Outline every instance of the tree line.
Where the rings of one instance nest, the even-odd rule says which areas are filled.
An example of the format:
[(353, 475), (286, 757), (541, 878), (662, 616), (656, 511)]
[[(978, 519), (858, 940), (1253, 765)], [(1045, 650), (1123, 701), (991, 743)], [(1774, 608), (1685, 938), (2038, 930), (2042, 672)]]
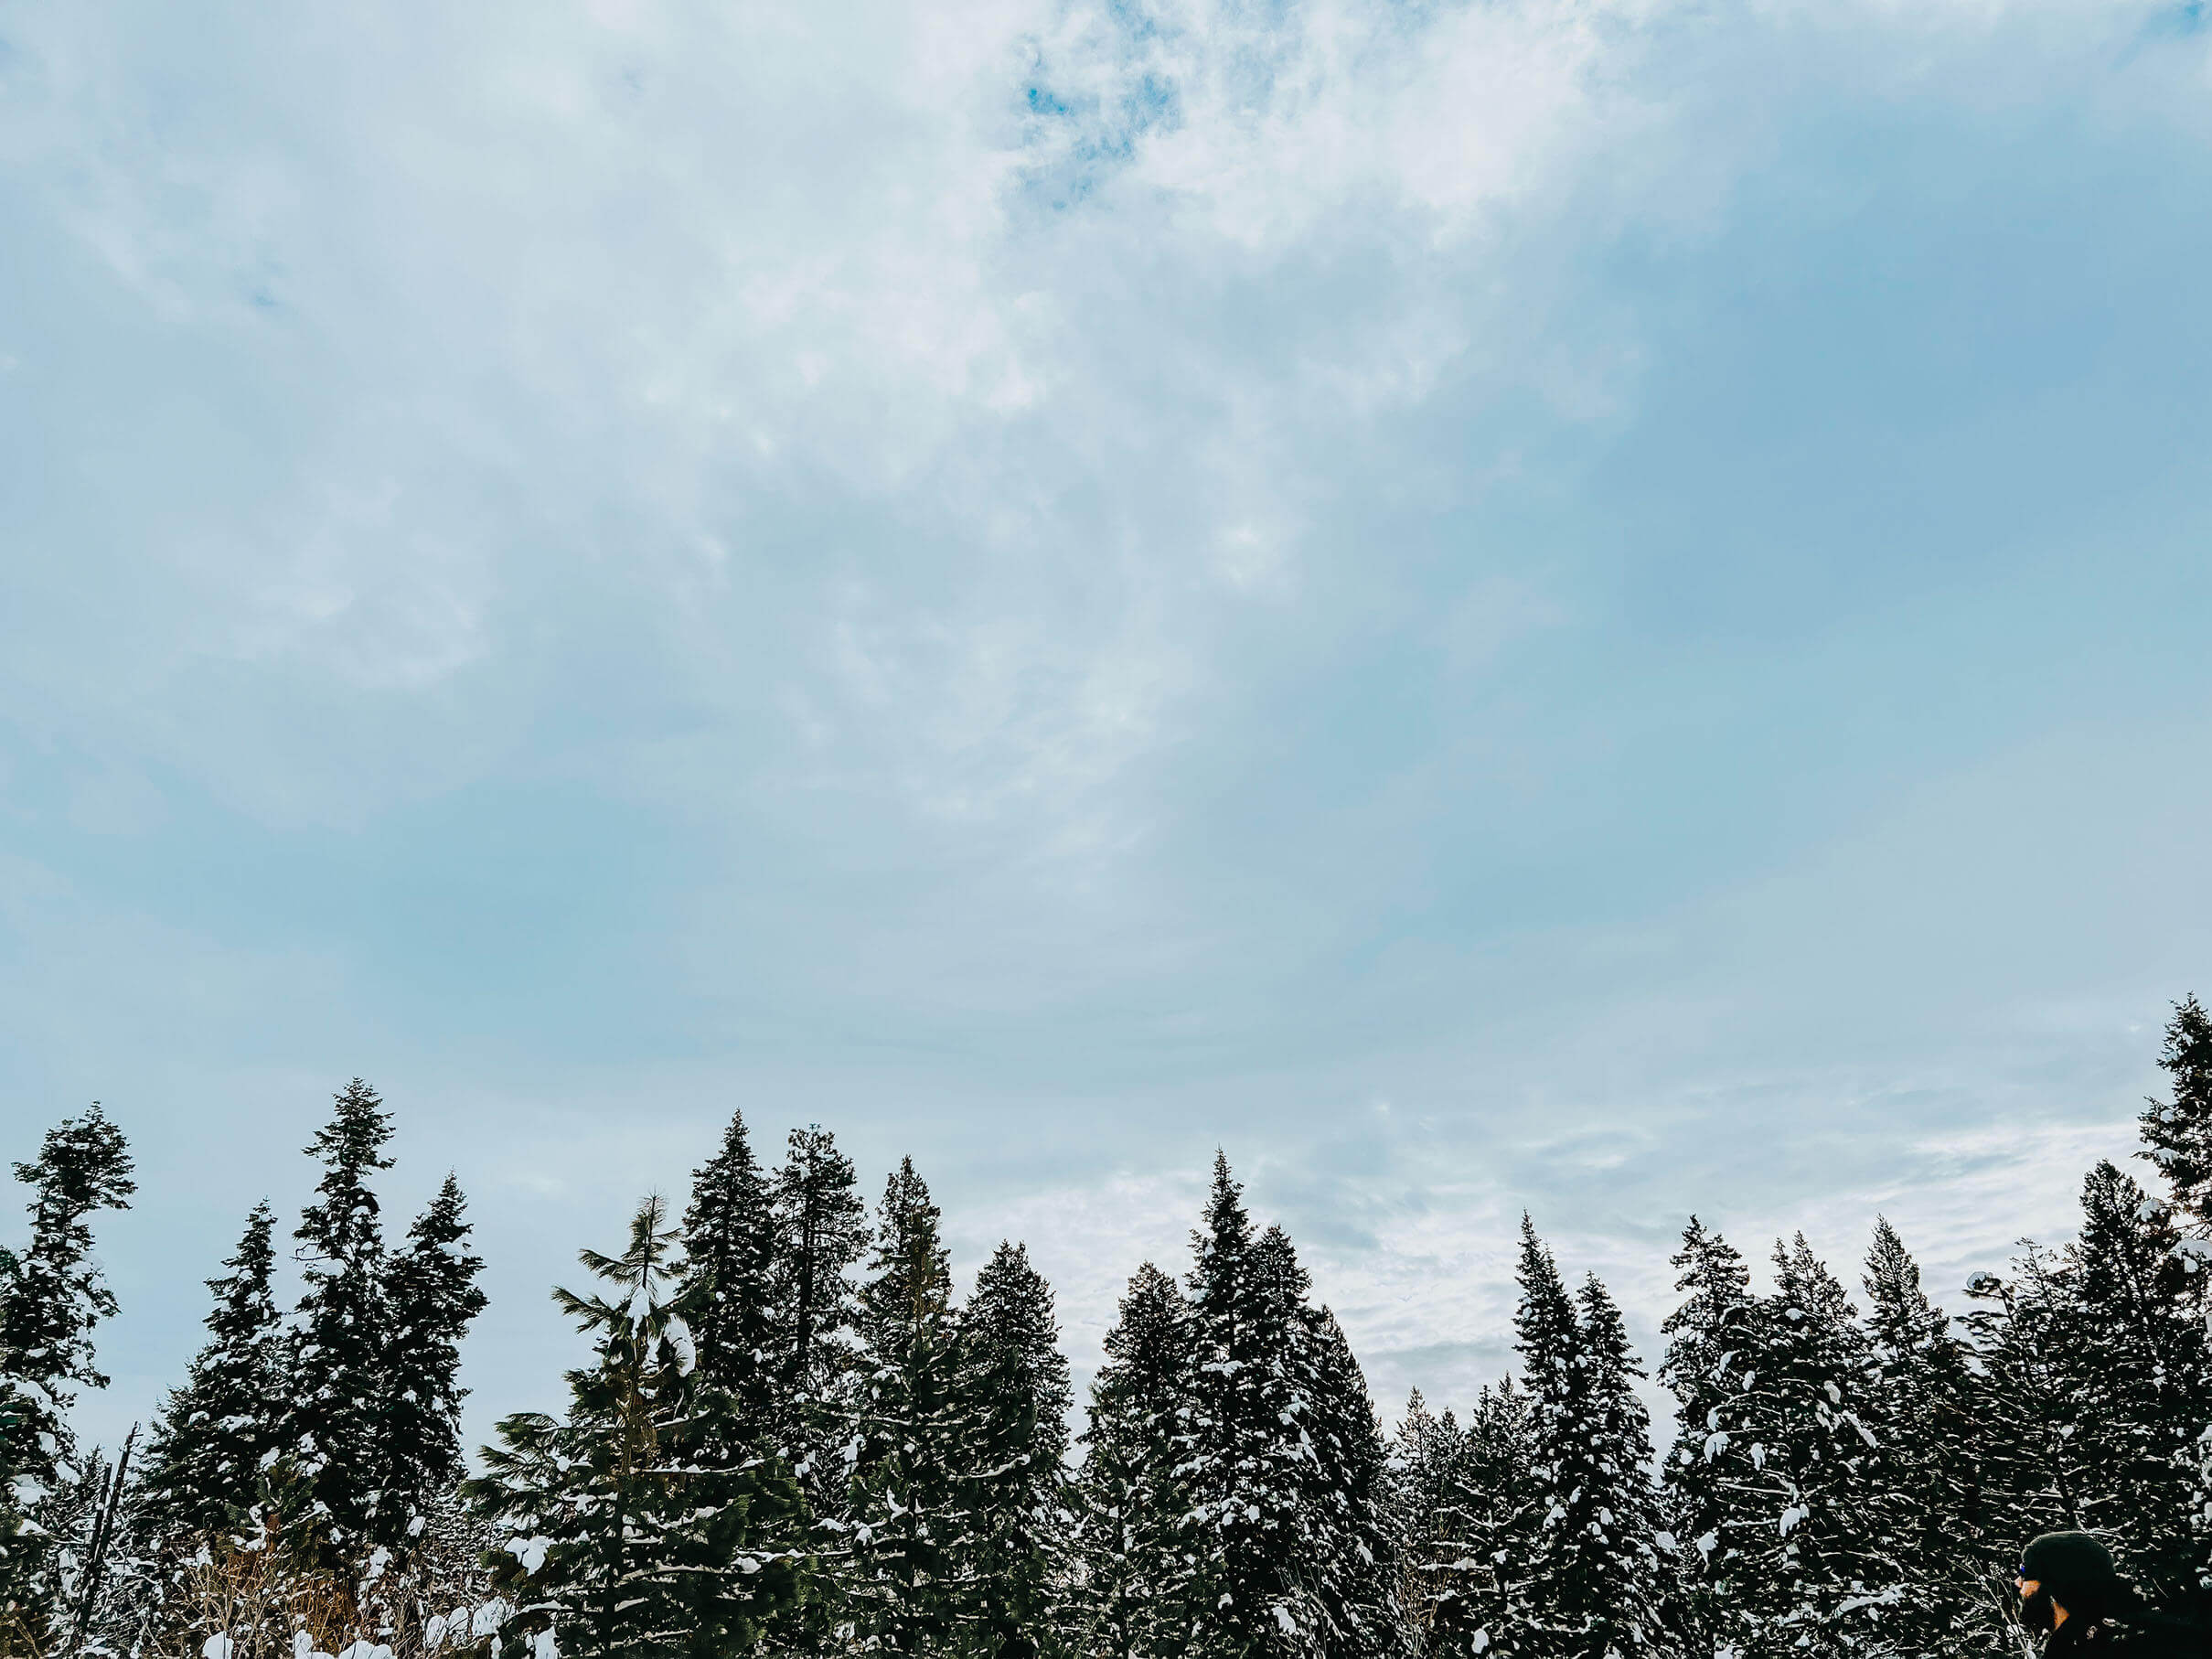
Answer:
[(960, 1298), (927, 1184), (904, 1160), (872, 1204), (828, 1130), (793, 1130), (776, 1166), (759, 1160), (741, 1114), (692, 1179), (685, 1210), (646, 1199), (615, 1253), (582, 1252), (582, 1280), (554, 1295), (591, 1344), (557, 1411), (509, 1415), (471, 1465), (460, 1440), (459, 1343), (484, 1304), (462, 1192), (451, 1178), (400, 1239), (387, 1241), (373, 1183), (393, 1129), (383, 1101), (356, 1079), (307, 1149), (322, 1173), (293, 1231), (302, 1290), (279, 1306), (275, 1212), (258, 1205), (212, 1289), (207, 1341), (139, 1446), (80, 1448), (69, 1423), (76, 1389), (102, 1386), (91, 1336), (116, 1306), (92, 1256), (92, 1222), (134, 1192), (124, 1138), (99, 1107), (57, 1126), (16, 1175), (32, 1191), (28, 1243), (0, 1256), (0, 1654), (270, 1659), (883, 1654), (961, 1659), (1785, 1659), (2019, 1652), (2009, 1568), (2025, 1536), (2064, 1525), (2114, 1536), (2137, 1580), (2169, 1603), (2212, 1595), (2212, 1020), (2192, 997), (2175, 1006), (2160, 1056), (2170, 1086), (2140, 1120), (2151, 1185), (2104, 1161), (2087, 1174), (2077, 1238), (1974, 1280), (1962, 1318), (1936, 1306), (1897, 1231), (1879, 1217), (1852, 1287), (1799, 1236), (1775, 1244), (1764, 1286), (1737, 1248), (1694, 1216), (1672, 1258), (1678, 1294), (1655, 1375), (1673, 1420), (1654, 1426), (1621, 1311), (1595, 1274), (1573, 1281), (1523, 1218), (1512, 1369), (1454, 1411), (1413, 1394), (1393, 1430), (1377, 1416), (1353, 1350), (1279, 1227), (1256, 1222), (1222, 1157), (1179, 1275), (1145, 1263), (1131, 1279), (1079, 1419), (1049, 1288), (1019, 1242), (1002, 1242)]

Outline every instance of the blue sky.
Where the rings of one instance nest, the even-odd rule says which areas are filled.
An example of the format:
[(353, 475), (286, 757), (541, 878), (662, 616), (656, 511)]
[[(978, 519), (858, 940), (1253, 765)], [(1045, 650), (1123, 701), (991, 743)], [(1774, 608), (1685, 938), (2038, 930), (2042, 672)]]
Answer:
[(313, 1173), (297, 1151), (346, 1078), (369, 1076), (400, 1114), (391, 1202), (404, 1212), (452, 1167), (471, 1194), (496, 1296), (468, 1355), (477, 1418), (549, 1400), (568, 1341), (543, 1292), (651, 1186), (675, 1192), (739, 1106), (768, 1149), (796, 1122), (836, 1129), (871, 1184), (910, 1151), (946, 1204), (960, 1268), (1013, 1233), (1053, 1278), (1079, 1367), (1139, 1259), (1177, 1263), (1217, 1143), (1297, 1239), (1384, 1397), (1463, 1397), (1506, 1362), (1509, 1247), (1525, 1206), (1571, 1268), (1606, 1272), (1650, 1345), (1672, 1239), (1693, 1207), (1748, 1247), (1799, 1225), (1842, 1264), (1885, 1210), (1948, 1290), (2023, 1235), (2063, 1236), (2079, 1171), (2128, 1145), (2167, 1001), (2208, 981), (2212, 397), (2212, 58), (2193, 5), (1144, 0), (689, 6), (606, 3), (460, 8), (16, 5), (0, 24), (0, 1097), (14, 1145), (96, 1096), (135, 1138), (145, 1191), (104, 1245), (126, 1311), (102, 1348), (117, 1385), (86, 1417), (103, 1434), (147, 1409), (194, 1344), (205, 1277), (261, 1196), (295, 1211)]

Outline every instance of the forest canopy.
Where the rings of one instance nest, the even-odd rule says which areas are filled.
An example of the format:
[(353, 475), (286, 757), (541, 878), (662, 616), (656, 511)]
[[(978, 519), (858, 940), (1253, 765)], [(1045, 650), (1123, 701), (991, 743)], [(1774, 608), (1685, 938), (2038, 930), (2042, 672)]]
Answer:
[[(1823, 1262), (1801, 1235), (1773, 1242), (1760, 1280), (1742, 1250), (1693, 1215), (1672, 1258), (1677, 1296), (1650, 1375), (1604, 1282), (1563, 1268), (1528, 1217), (1522, 1219), (1512, 1371), (1449, 1407), (1415, 1393), (1386, 1429), (1346, 1333), (1315, 1292), (1288, 1234), (1252, 1215), (1226, 1156), (1218, 1156), (1186, 1260), (1137, 1266), (1079, 1410), (1049, 1288), (1021, 1241), (1003, 1241), (958, 1295), (937, 1204), (909, 1159), (871, 1196), (828, 1129), (795, 1129), (772, 1163), (737, 1113), (676, 1210), (655, 1195), (553, 1295), (590, 1345), (555, 1411), (510, 1414), (474, 1457), (462, 1442), (461, 1344), (485, 1303), (465, 1193), (451, 1176), (401, 1231), (378, 1202), (393, 1113), (357, 1077), (305, 1149), (319, 1173), (288, 1235), (302, 1274), (291, 1306), (278, 1297), (279, 1213), (259, 1204), (209, 1285), (205, 1342), (149, 1425), (112, 1451), (80, 1445), (70, 1415), (80, 1390), (103, 1388), (94, 1338), (118, 1310), (95, 1253), (98, 1222), (137, 1191), (125, 1134), (99, 1105), (57, 1124), (15, 1173), (31, 1193), (25, 1242), (0, 1254), (0, 1654), (269, 1659), (876, 1654), (984, 1658), (1744, 1659), (2018, 1653), (2011, 1568), (2028, 1536), (2059, 1526), (2098, 1532), (2149, 1599), (2187, 1612), (2212, 1590), (2212, 1020), (2192, 996), (2175, 1006), (2159, 1058), (2168, 1085), (2140, 1118), (2144, 1180), (2105, 1161), (2084, 1176), (2078, 1235), (1974, 1280), (1961, 1310), (1933, 1302), (1903, 1236), (1875, 1215), (1860, 1261)], [(1673, 1409), (1655, 1425), (1643, 1401), (1655, 1382)]]

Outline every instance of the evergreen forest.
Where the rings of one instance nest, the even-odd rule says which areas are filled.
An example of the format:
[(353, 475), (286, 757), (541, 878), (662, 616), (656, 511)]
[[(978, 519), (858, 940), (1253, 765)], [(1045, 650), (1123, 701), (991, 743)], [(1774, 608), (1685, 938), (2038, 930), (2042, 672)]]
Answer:
[(98, 1105), (53, 1127), (16, 1175), (30, 1194), (28, 1226), (0, 1261), (0, 1655), (228, 1659), (531, 1659), (863, 1654), (968, 1659), (1773, 1659), (2021, 1654), (2010, 1570), (2025, 1536), (2061, 1525), (2100, 1531), (2153, 1600), (2186, 1607), (2212, 1592), (2212, 1017), (2190, 997), (2164, 1027), (2164, 1091), (2141, 1115), (2141, 1176), (2105, 1161), (2085, 1174), (2077, 1236), (1974, 1280), (1961, 1309), (1931, 1301), (1904, 1238), (1875, 1216), (1863, 1259), (1824, 1262), (1800, 1235), (1747, 1251), (1693, 1216), (1681, 1233), (1662, 1353), (1640, 1356), (1606, 1284), (1563, 1263), (1523, 1219), (1512, 1367), (1469, 1399), (1375, 1404), (1346, 1333), (1316, 1296), (1290, 1236), (1254, 1216), (1222, 1157), (1185, 1258), (1135, 1268), (1087, 1400), (1074, 1400), (1050, 1290), (1020, 1241), (999, 1244), (960, 1296), (928, 1183), (909, 1160), (871, 1190), (825, 1129), (794, 1129), (777, 1156), (736, 1116), (675, 1207), (651, 1196), (553, 1292), (589, 1353), (561, 1381), (560, 1410), (508, 1415), (484, 1448), (463, 1443), (461, 1348), (485, 1301), (465, 1193), (452, 1178), (404, 1225), (379, 1205), (394, 1118), (373, 1088), (354, 1080), (307, 1146), (315, 1182), (294, 1217), (256, 1206), (208, 1286), (205, 1343), (145, 1427), (114, 1448), (81, 1444), (70, 1410), (102, 1377), (95, 1337), (118, 1309), (96, 1253), (99, 1223), (135, 1193), (126, 1136)]

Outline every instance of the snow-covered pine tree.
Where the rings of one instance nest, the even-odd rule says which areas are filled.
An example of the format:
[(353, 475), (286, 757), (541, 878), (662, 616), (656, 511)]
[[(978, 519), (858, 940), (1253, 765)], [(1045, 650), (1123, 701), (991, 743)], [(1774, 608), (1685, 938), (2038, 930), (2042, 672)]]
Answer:
[[(2159, 1063), (2169, 1077), (2170, 1099), (2149, 1101), (2140, 1122), (2144, 1154), (2164, 1177), (2173, 1204), (2173, 1221), (2180, 1235), (2175, 1247), (2177, 1263), (2188, 1280), (2182, 1299), (2205, 1300), (2212, 1288), (2212, 1017), (2191, 994), (2176, 1003), (2164, 1031)], [(2183, 1459), (2190, 1482), (2189, 1509), (2196, 1542), (2193, 1589), (2200, 1600), (2212, 1593), (2212, 1418), (2193, 1424), (2193, 1440)]]
[(1309, 1429), (1319, 1457), (1311, 1493), (1322, 1571), (1315, 1575), (1329, 1632), (1321, 1651), (1348, 1659), (1375, 1659), (1405, 1652), (1409, 1632), (1393, 1591), (1398, 1546), (1386, 1514), (1386, 1448), (1362, 1369), (1332, 1311), (1302, 1309), (1315, 1389)]
[(1865, 1415), (1880, 1445), (1875, 1465), (1884, 1490), (1879, 1494), (1902, 1573), (1896, 1602), (1880, 1610), (1885, 1645), (1907, 1653), (1952, 1654), (1992, 1651), (2002, 1636), (1984, 1588), (1997, 1562), (1983, 1536), (1986, 1521), (1981, 1472), (1982, 1426), (1977, 1382), (1950, 1317), (1929, 1301), (1918, 1267), (1888, 1220), (1878, 1216), (1865, 1269), (1872, 1367)]
[(431, 1203), (411, 1226), (406, 1249), (392, 1256), (386, 1266), (381, 1299), (387, 1320), (377, 1462), (380, 1490), (370, 1540), (400, 1555), (412, 1554), (430, 1525), (435, 1505), (449, 1493), (465, 1466), (460, 1438), (460, 1408), (467, 1392), (458, 1386), (460, 1343), (487, 1300), (476, 1281), (485, 1264), (468, 1249), (473, 1228), (465, 1218), (465, 1200), (451, 1172)]
[(91, 1333), (116, 1311), (116, 1301), (92, 1253), (91, 1218), (102, 1210), (126, 1208), (136, 1185), (125, 1139), (96, 1101), (81, 1117), (64, 1119), (46, 1133), (38, 1158), (14, 1165), (16, 1179), (31, 1189), (29, 1239), (21, 1253), (0, 1248), (0, 1652), (37, 1654), (51, 1639), (70, 1516), (84, 1478), (67, 1417), (78, 1386), (104, 1387), (109, 1380), (97, 1370)]
[(1533, 1398), (1509, 1375), (1480, 1390), (1465, 1426), (1466, 1528), (1469, 1548), (1455, 1564), (1465, 1571), (1457, 1598), (1439, 1606), (1432, 1653), (1454, 1656), (1510, 1652), (1515, 1612), (1544, 1515), (1534, 1458)]
[(1576, 1652), (1584, 1622), (1581, 1589), (1576, 1579), (1580, 1552), (1572, 1532), (1577, 1525), (1576, 1440), (1584, 1434), (1580, 1333), (1575, 1309), (1549, 1251), (1524, 1213), (1517, 1268), (1516, 1343), (1530, 1406), (1529, 1440), (1535, 1526), (1526, 1540), (1526, 1555), (1508, 1568), (1501, 1628), (1491, 1631), (1491, 1645), (1510, 1654), (1546, 1659)]
[(1395, 1595), (1403, 1614), (1408, 1651), (1420, 1659), (1460, 1652), (1448, 1643), (1448, 1610), (1466, 1599), (1468, 1575), (1480, 1569), (1469, 1537), (1467, 1441), (1451, 1411), (1434, 1414), (1417, 1386), (1412, 1391), (1390, 1447), (1384, 1482), (1384, 1515), (1395, 1546)]
[(829, 1131), (813, 1126), (789, 1133), (786, 1161), (775, 1177), (768, 1195), (775, 1241), (768, 1288), (778, 1375), (774, 1390), (776, 1440), (799, 1475), (818, 1515), (828, 1520), (840, 1515), (847, 1494), (847, 1465), (833, 1450), (850, 1411), (849, 1386), (854, 1355), (851, 1335), (855, 1265), (867, 1251), (871, 1236), (851, 1161), (839, 1152)]
[(1285, 1442), (1280, 1463), (1297, 1481), (1296, 1532), (1282, 1540), (1290, 1591), (1277, 1603), (1277, 1624), (1294, 1651), (1348, 1655), (1394, 1654), (1402, 1648), (1403, 1632), (1388, 1596), (1391, 1547), (1381, 1512), (1384, 1447), (1362, 1374), (1332, 1313), (1309, 1301), (1310, 1281), (1286, 1231), (1273, 1224), (1260, 1234), (1253, 1257), (1266, 1293), (1275, 1353), (1267, 1369)]
[(1024, 1245), (1002, 1242), (978, 1277), (963, 1318), (961, 1386), (968, 1434), (964, 1477), (965, 1508), (975, 1517), (974, 1538), (961, 1574), (972, 1590), (954, 1651), (981, 1659), (1030, 1659), (1059, 1644), (1060, 1595), (1067, 1581), (1072, 1525), (1064, 1460), (1069, 1447), (1070, 1370), (1061, 1352), (1051, 1289), (1031, 1264)]
[(500, 1445), (483, 1453), (486, 1474), (465, 1484), (465, 1496), (505, 1534), (494, 1586), (513, 1610), (501, 1639), (509, 1659), (664, 1659), (670, 1654), (711, 1659), (754, 1650), (770, 1623), (787, 1618), (810, 1588), (810, 1563), (798, 1550), (805, 1513), (795, 1482), (760, 1464), (733, 1469), (711, 1452), (730, 1401), (694, 1367), (674, 1256), (676, 1234), (657, 1196), (639, 1206), (622, 1256), (582, 1251), (582, 1261), (610, 1288), (603, 1296), (556, 1290), (555, 1299), (593, 1341), (594, 1363), (568, 1373), (570, 1405), (564, 1417), (521, 1413), (499, 1424)]
[(1875, 1441), (1862, 1418), (1872, 1386), (1869, 1340), (1843, 1289), (1799, 1234), (1789, 1247), (1775, 1246), (1776, 1290), (1755, 1323), (1747, 1433), (1751, 1461), (1764, 1478), (1769, 1523), (1745, 1536), (1744, 1571), (1733, 1580), (1748, 1626), (1745, 1649), (1754, 1656), (1843, 1654), (1876, 1636), (1879, 1611), (1903, 1574), (1882, 1493)]
[(166, 1556), (258, 1527), (257, 1514), (264, 1508), (269, 1471), (282, 1451), (282, 1404), (288, 1365), (282, 1322), (272, 1292), (274, 1214), (265, 1201), (251, 1211), (236, 1253), (223, 1262), (229, 1273), (207, 1281), (215, 1301), (205, 1322), (209, 1338), (189, 1365), (184, 1385), (169, 1394), (136, 1469), (138, 1547), (144, 1555)]
[(1094, 1380), (1079, 1482), (1080, 1615), (1072, 1635), (1077, 1651), (1095, 1659), (1167, 1659), (1182, 1652), (1183, 1631), (1173, 1624), (1166, 1588), (1177, 1579), (1179, 1514), (1172, 1474), (1178, 1460), (1174, 1419), (1187, 1373), (1183, 1300), (1172, 1279), (1149, 1261), (1132, 1277), (1104, 1344), (1105, 1359)]
[(1582, 1437), (1565, 1459), (1576, 1478), (1566, 1497), (1578, 1611), (1584, 1622), (1576, 1651), (1590, 1659), (1634, 1659), (1672, 1651), (1669, 1596), (1674, 1541), (1661, 1524), (1659, 1494), (1652, 1480), (1650, 1419), (1635, 1385), (1645, 1375), (1634, 1355), (1620, 1311), (1596, 1274), (1590, 1274), (1577, 1297)]
[(682, 1239), (688, 1275), (702, 1285), (692, 1325), (700, 1368), (735, 1402), (734, 1419), (747, 1449), (774, 1444), (781, 1377), (771, 1283), (777, 1237), (767, 1181), (753, 1152), (743, 1115), (736, 1111), (714, 1156), (694, 1172), (690, 1199), (683, 1219)]
[(2087, 1525), (2084, 1476), (2073, 1431), (2080, 1408), (2072, 1393), (2071, 1361), (2063, 1350), (2076, 1299), (2067, 1261), (2030, 1243), (2011, 1267), (2010, 1278), (1983, 1272), (1969, 1282), (1968, 1295), (1978, 1304), (1964, 1317), (1981, 1378), (1980, 1474), (1988, 1510), (2018, 1539), (2046, 1530), (2077, 1529)]
[(841, 1589), (854, 1642), (864, 1650), (901, 1654), (935, 1654), (946, 1647), (972, 1616), (975, 1594), (963, 1571), (978, 1547), (978, 1518), (969, 1507), (966, 1455), (973, 1436), (961, 1385), (962, 1337), (937, 1207), (908, 1158), (887, 1180), (869, 1271), (859, 1291), (858, 1354), (850, 1443), (853, 1453), (847, 1510), (850, 1558)]
[(288, 1394), (284, 1437), (296, 1483), (295, 1497), (310, 1549), (326, 1565), (335, 1567), (370, 1548), (379, 1527), (383, 1480), (381, 1418), (388, 1400), (384, 1246), (378, 1202), (369, 1177), (391, 1165), (382, 1151), (392, 1132), (390, 1114), (374, 1090), (358, 1077), (334, 1098), (334, 1115), (305, 1150), (325, 1164), (316, 1201), (305, 1210), (295, 1232), (306, 1285), (295, 1313), (294, 1375)]
[(2127, 1540), (2128, 1568), (2157, 1594), (2174, 1597), (2198, 1579), (2199, 1546), (2189, 1524), (2190, 1463), (2197, 1432), (2212, 1415), (2212, 1386), (2208, 1386), (2203, 1275), (2185, 1272), (2175, 1252), (2180, 1238), (2170, 1209), (2109, 1161), (2101, 1161), (2084, 1181), (2081, 1232), (2067, 1252), (2072, 1298), (2057, 1332), (2059, 1362), (2078, 1405), (2072, 1447), (2083, 1482), (2078, 1493), (2088, 1525), (2109, 1528)]
[(1688, 1651), (1700, 1656), (1741, 1644), (1743, 1637), (1736, 1585), (1749, 1544), (1769, 1533), (1776, 1524), (1762, 1472), (1750, 1461), (1753, 1364), (1758, 1312), (1748, 1288), (1749, 1275), (1739, 1253), (1694, 1215), (1672, 1259), (1682, 1300), (1661, 1327), (1669, 1343), (1658, 1375), (1676, 1399), (1675, 1435), (1661, 1475), (1667, 1525), (1677, 1540), (1678, 1623)]
[(1282, 1261), (1265, 1258), (1224, 1157), (1218, 1152), (1207, 1207), (1193, 1237), (1195, 1261), (1187, 1280), (1187, 1374), (1177, 1418), (1177, 1493), (1182, 1513), (1181, 1545), (1162, 1598), (1173, 1609), (1182, 1652), (1202, 1659), (1216, 1655), (1307, 1654), (1319, 1651), (1322, 1611), (1304, 1582), (1311, 1525), (1308, 1495), (1317, 1459), (1303, 1421), (1311, 1397), (1301, 1397), (1290, 1361), (1291, 1336)]
[(2212, 1234), (2212, 1018), (2193, 994), (2177, 1002), (2164, 1032), (2159, 1064), (2169, 1076), (2172, 1098), (2149, 1101), (2140, 1121), (2144, 1154), (2166, 1181), (2175, 1204), (2197, 1237)]
[(1634, 1388), (1641, 1375), (1617, 1307), (1594, 1274), (1570, 1300), (1549, 1251), (1524, 1215), (1518, 1275), (1517, 1345), (1530, 1383), (1532, 1473), (1536, 1484), (1537, 1527), (1512, 1600), (1503, 1642), (1521, 1653), (1588, 1659), (1634, 1659), (1666, 1648), (1664, 1581), (1672, 1566), (1661, 1553), (1658, 1493), (1651, 1483), (1649, 1418)]

